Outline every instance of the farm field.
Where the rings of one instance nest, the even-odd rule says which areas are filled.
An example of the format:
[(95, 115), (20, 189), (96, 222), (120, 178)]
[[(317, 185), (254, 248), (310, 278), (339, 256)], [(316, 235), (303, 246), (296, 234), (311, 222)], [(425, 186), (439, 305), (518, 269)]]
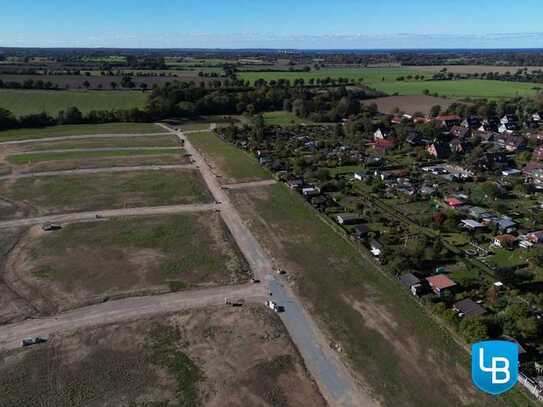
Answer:
[(533, 66), (510, 66), (488, 65), (433, 65), (431, 66), (410, 66), (410, 68), (421, 71), (435, 72), (445, 69), (449, 72), (461, 74), (473, 74), (478, 73), (478, 74), (491, 72), (503, 74), (507, 72), (514, 73), (518, 70), (527, 68), (530, 71), (543, 69), (543, 67)]
[[(492, 406), (501, 405), (504, 400), (486, 397), (472, 386), (468, 369), (468, 354), (453, 341), (450, 336), (437, 326), (400, 287), (378, 271), (372, 261), (360, 255), (355, 248), (321, 220), (315, 212), (283, 185), (276, 185), (264, 189), (245, 191), (232, 191), (231, 196), (252, 230), (296, 283), (297, 290), (307, 302), (308, 306), (341, 346), (350, 365), (384, 406), (436, 406), (446, 399), (449, 405), (465, 405)], [(507, 401), (514, 405), (530, 405), (522, 393), (514, 392), (507, 395)]]
[(45, 112), (55, 116), (62, 110), (66, 110), (69, 106), (76, 106), (82, 113), (87, 113), (93, 110), (117, 110), (136, 108), (144, 108), (147, 97), (146, 93), (135, 91), (57, 91), (35, 90), (22, 90), (0, 89), (0, 107), (9, 110), (15, 115), (19, 116), (28, 114)]
[(202, 286), (220, 286), (243, 283), (248, 280), (248, 267), (218, 213), (213, 212), (130, 218), (120, 218), (97, 222), (76, 223), (65, 225), (61, 230), (50, 233), (42, 231), (40, 226), (33, 227), (18, 243), (7, 258), (4, 278), (17, 293), (30, 301), (35, 309), (41, 313), (50, 314), (92, 303), (102, 302), (106, 298), (158, 293)]
[(270, 178), (270, 175), (258, 163), (258, 162), (247, 154), (223, 141), (213, 133), (207, 132), (189, 135), (190, 142), (208, 159), (214, 164), (213, 168), (222, 178), (222, 183), (246, 182)]
[[(312, 78), (346, 78), (356, 80), (363, 78), (363, 83), (368, 86), (387, 93), (391, 95), (395, 93), (402, 95), (421, 95), (426, 88), (431, 93), (437, 93), (441, 96), (461, 98), (500, 98), (520, 96), (534, 96), (543, 85), (536, 83), (523, 83), (475, 79), (448, 81), (435, 81), (429, 80), (434, 72), (438, 73), (439, 69), (432, 70), (433, 66), (423, 70), (412, 67), (402, 67), (400, 68), (327, 68), (310, 72), (244, 72), (239, 74), (241, 78), (253, 82), (261, 78), (267, 80), (287, 79), (291, 81), (301, 78), (307, 81)], [(425, 80), (397, 81), (396, 77), (409, 75), (425, 75)]]
[[(106, 406), (264, 406), (296, 407), (305, 404), (317, 407), (325, 407), (325, 403), (305, 369), (301, 359), (277, 316), (266, 311), (263, 306), (249, 306), (239, 309), (212, 307), (120, 324), (112, 324), (55, 336), (47, 343), (34, 348), (1, 353), (3, 363), (0, 368), (0, 386), (3, 390), (2, 407), (18, 407), (22, 405), (48, 405), (61, 407)], [(47, 372), (47, 381), (42, 377)]]
[(41, 128), (8, 130), (0, 132), (0, 142), (6, 141), (45, 138), (51, 137), (70, 136), (92, 135), (99, 134), (142, 134), (167, 132), (166, 130), (154, 124), (148, 123), (109, 123), (105, 124), (77, 125), (64, 125)]
[(393, 113), (394, 109), (397, 108), (402, 112), (413, 115), (415, 113), (420, 112), (429, 115), (432, 107), (439, 104), (445, 111), (452, 103), (457, 102), (453, 99), (448, 99), (440, 97), (427, 96), (420, 94), (422, 95), (404, 96), (391, 96), (379, 98), (364, 100), (363, 104), (370, 104), (375, 103), (377, 106), (380, 113)]
[(211, 203), (211, 196), (198, 172), (194, 170), (162, 170), (160, 171), (137, 171), (127, 172), (21, 178), (0, 182), (0, 196), (11, 201), (6, 210), (0, 213), (0, 219), (14, 218), (23, 215), (27, 216), (108, 209), (177, 204)]

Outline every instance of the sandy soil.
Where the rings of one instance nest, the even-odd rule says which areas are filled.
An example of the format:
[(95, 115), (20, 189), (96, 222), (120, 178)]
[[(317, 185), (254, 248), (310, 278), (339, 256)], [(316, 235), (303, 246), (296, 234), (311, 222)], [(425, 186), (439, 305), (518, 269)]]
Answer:
[(378, 110), (382, 113), (391, 114), (397, 108), (402, 112), (413, 115), (414, 113), (419, 112), (428, 115), (432, 107), (439, 104), (444, 111), (453, 103), (457, 100), (423, 95), (418, 95), (416, 96), (392, 96), (366, 100), (363, 103), (368, 104), (374, 103), (377, 104)]
[[(307, 373), (280, 320), (262, 306), (249, 306), (241, 308), (226, 308), (221, 306), (184, 312), (162, 317), (77, 331), (61, 336), (52, 337), (49, 343), (20, 351), (9, 351), (0, 355), (0, 386), (3, 390), (2, 405), (6, 407), (25, 405), (53, 405), (61, 407), (149, 405), (154, 402), (175, 404), (189, 396), (194, 397), (192, 405), (215, 407), (262, 406), (322, 407), (326, 405), (316, 386)], [(167, 362), (172, 357), (179, 361), (174, 367), (193, 366), (182, 375)], [(190, 394), (191, 385), (196, 391)]]

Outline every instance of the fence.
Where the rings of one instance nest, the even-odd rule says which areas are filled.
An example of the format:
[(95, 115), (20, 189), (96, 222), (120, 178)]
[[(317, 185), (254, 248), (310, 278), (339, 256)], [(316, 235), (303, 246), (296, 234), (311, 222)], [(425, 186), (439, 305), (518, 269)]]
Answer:
[(533, 379), (520, 372), (519, 371), (519, 376), (518, 381), (531, 393), (540, 401), (543, 401), (543, 387)]

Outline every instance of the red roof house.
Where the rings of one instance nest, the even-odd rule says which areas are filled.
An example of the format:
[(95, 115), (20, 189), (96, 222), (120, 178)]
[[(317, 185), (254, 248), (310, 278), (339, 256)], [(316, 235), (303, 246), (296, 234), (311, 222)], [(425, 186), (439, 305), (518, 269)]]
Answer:
[(451, 289), (456, 286), (455, 282), (443, 274), (439, 274), (434, 276), (428, 277), (426, 279), (433, 291), (438, 295), (442, 295), (446, 291)]

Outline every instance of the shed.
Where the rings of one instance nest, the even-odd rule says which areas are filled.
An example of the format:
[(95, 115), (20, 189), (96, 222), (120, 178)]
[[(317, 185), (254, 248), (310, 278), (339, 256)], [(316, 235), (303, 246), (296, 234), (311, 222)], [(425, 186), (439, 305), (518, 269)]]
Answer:
[(440, 296), (448, 290), (450, 290), (456, 286), (455, 282), (443, 274), (439, 274), (434, 276), (428, 277), (426, 279), (432, 289), (436, 294)]
[(486, 309), (471, 299), (464, 299), (453, 304), (453, 309), (457, 312), (462, 314), (466, 317), (475, 317), (483, 315), (486, 313)]

